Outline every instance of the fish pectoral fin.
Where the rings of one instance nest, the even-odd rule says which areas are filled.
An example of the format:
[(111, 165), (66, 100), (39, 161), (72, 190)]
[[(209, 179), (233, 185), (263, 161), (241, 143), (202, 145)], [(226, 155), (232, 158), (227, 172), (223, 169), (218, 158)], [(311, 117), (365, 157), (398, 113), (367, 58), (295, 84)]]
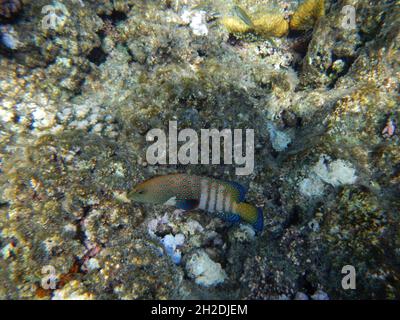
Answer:
[(199, 204), (199, 200), (197, 199), (184, 199), (180, 200), (177, 200), (176, 203), (176, 207), (183, 210), (191, 210), (197, 208)]

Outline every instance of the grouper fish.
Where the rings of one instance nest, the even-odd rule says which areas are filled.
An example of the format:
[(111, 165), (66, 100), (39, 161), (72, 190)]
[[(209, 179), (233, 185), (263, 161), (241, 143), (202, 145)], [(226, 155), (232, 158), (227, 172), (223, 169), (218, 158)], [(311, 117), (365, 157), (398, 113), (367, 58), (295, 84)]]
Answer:
[(168, 174), (170, 175), (158, 176), (149, 179), (136, 185), (132, 191), (128, 193), (128, 198), (136, 202), (152, 204), (161, 204), (174, 206), (180, 209), (187, 210), (200, 209), (217, 216), (226, 221), (233, 223), (243, 221), (252, 225), (256, 232), (261, 232), (263, 228), (263, 215), (261, 209), (244, 202), (246, 190), (243, 186), (235, 182), (229, 182), (212, 178), (186, 174)]

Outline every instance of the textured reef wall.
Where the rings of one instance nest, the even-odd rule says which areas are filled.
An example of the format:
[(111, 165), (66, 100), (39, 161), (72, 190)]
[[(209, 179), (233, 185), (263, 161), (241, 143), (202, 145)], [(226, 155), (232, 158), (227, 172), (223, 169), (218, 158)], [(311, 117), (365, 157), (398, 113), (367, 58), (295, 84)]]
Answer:
[[(0, 0), (0, 288), (0, 299), (55, 299), (249, 298), (258, 299), (400, 298), (400, 234), (399, 230), (400, 154), (397, 125), (400, 121), (399, 105), (400, 41), (400, 6), (398, 1), (305, 1), (241, 1), (239, 10), (235, 1), (160, 0), (156, 1), (105, 0), (95, 1)], [(167, 207), (140, 205), (127, 201), (126, 192), (145, 178), (172, 172), (187, 172), (241, 182), (249, 187), (247, 199), (264, 210), (266, 228), (260, 237), (246, 225), (232, 226), (200, 211), (184, 212)], [(178, 128), (251, 128), (255, 130), (255, 169), (252, 175), (237, 178), (231, 165), (195, 166), (151, 166), (146, 163), (146, 132), (153, 128), (167, 129), (169, 120), (178, 120)], [(344, 265), (354, 265), (357, 273), (357, 290), (342, 290), (342, 271)], [(344, 5), (356, 7), (356, 23), (353, 29), (341, 27)], [(42, 7), (52, 5), (57, 16), (56, 28), (43, 28)], [(54, 287), (43, 286), (44, 266), (54, 267)], [(278, 21), (273, 27), (265, 21)]]

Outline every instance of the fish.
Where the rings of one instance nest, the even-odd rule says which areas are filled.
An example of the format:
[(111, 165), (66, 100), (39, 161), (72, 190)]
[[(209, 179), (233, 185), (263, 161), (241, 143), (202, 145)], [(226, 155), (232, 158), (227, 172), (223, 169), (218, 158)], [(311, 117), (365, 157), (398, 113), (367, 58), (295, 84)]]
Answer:
[(240, 183), (227, 181), (201, 176), (179, 173), (153, 177), (144, 181), (135, 186), (128, 194), (128, 198), (134, 202), (152, 204), (156, 205), (161, 204), (173, 206), (179, 209), (186, 210), (200, 209), (216, 216), (226, 221), (233, 223), (244, 222), (250, 224), (257, 233), (261, 233), (263, 229), (263, 214), (261, 209), (250, 204), (244, 202), (247, 190)]
[(249, 16), (244, 9), (237, 5), (236, 4), (233, 8), (233, 13), (238, 17), (245, 23), (249, 26), (252, 27), (253, 25), (252, 19)]

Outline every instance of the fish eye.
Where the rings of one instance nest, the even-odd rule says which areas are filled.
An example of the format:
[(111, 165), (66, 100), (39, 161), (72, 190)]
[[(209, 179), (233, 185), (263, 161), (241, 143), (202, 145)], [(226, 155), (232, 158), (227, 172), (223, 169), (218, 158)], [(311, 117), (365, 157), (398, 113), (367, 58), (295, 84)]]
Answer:
[(136, 192), (138, 193), (137, 194), (141, 195), (145, 193), (145, 191), (144, 190), (140, 190)]

